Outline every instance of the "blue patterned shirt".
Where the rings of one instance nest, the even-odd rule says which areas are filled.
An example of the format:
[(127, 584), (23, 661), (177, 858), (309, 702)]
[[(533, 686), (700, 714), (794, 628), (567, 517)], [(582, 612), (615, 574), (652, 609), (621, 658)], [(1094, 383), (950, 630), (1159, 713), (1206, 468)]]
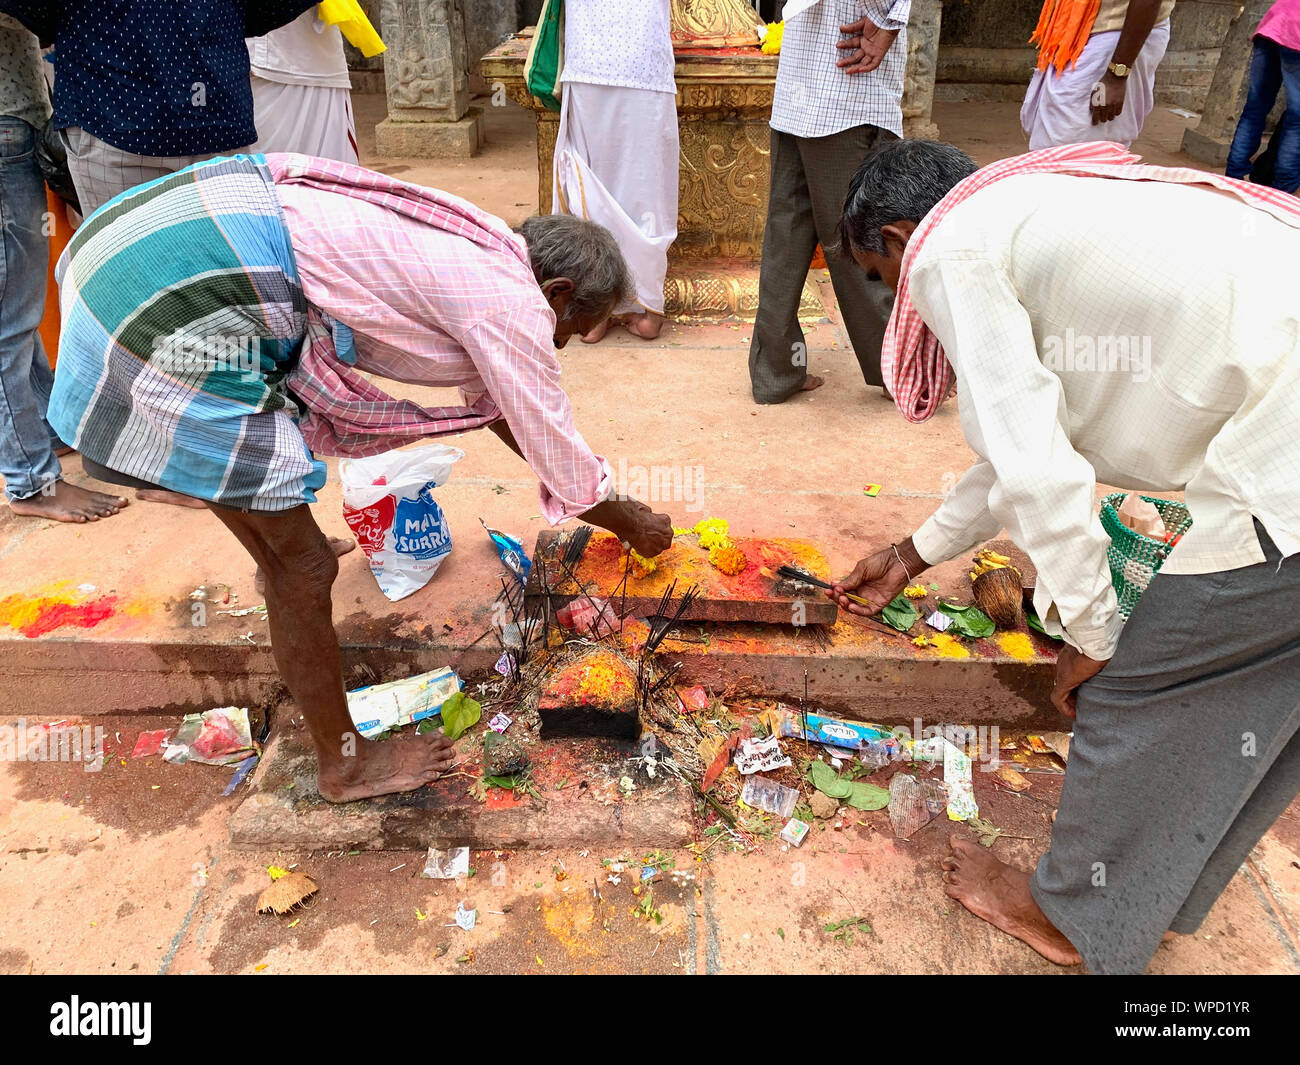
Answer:
[(148, 156), (180, 156), (228, 151), (256, 142), (246, 37), (259, 36), (289, 22), (314, 5), (314, 0), (0, 0), (0, 11), (16, 16), (45, 43), (55, 43), (54, 123), (59, 128), (78, 126), (120, 150)]

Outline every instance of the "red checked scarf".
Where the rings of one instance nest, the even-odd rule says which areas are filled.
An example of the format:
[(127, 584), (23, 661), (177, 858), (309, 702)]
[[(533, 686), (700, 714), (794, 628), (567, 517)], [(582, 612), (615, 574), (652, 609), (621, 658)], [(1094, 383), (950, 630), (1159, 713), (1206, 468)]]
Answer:
[[(299, 361), (285, 382), (301, 402), (299, 428), (313, 453), (359, 457), (384, 452), (422, 438), (476, 429), (494, 420), (464, 406), (425, 407), (410, 400), (396, 400), (354, 369), (336, 349), (333, 324), (313, 310), (309, 315), (308, 330)], [(493, 226), (490, 217), (465, 203), (431, 189), (406, 183), (357, 166), (296, 154), (269, 153), (266, 158), (276, 184), (299, 184), (371, 202), (446, 232), (465, 238), (490, 251), (517, 259), (531, 270), (525, 251), (509, 232)]]
[(924, 218), (910, 237), (903, 258), (894, 306), (882, 346), (882, 377), (902, 415), (912, 423), (928, 421), (955, 390), (954, 373), (943, 349), (914, 306), (909, 291), (908, 274), (927, 237), (955, 207), (988, 186), (1010, 176), (1043, 173), (1208, 185), (1226, 192), (1292, 226), (1300, 227), (1300, 199), (1282, 191), (1188, 168), (1169, 168), (1140, 164), (1140, 158), (1113, 142), (1092, 142), (1047, 148), (992, 163), (959, 182)]

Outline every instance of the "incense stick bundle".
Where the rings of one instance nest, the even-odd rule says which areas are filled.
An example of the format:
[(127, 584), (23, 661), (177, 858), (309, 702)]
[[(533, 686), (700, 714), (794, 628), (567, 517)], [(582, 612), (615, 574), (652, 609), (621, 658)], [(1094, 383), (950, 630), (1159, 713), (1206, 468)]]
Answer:
[[(783, 565), (776, 571), (779, 576), (786, 579), (807, 584), (825, 589), (833, 589), (834, 586), (830, 583), (789, 565)], [(845, 596), (851, 601), (861, 605), (869, 607), (873, 605), (866, 600), (851, 593), (845, 592)]]

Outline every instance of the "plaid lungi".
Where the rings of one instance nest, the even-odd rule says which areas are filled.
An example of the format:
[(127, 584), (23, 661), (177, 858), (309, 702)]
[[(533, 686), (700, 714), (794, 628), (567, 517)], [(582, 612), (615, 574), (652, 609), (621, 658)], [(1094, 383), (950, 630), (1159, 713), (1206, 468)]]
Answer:
[(109, 469), (221, 505), (252, 511), (280, 511), (315, 500), (314, 490), (325, 484), (325, 464), (314, 459), (296, 424), (298, 409), (283, 382), (297, 357), (306, 331), (307, 307), (299, 282), (290, 241), (270, 173), (262, 156), (236, 156), (203, 162), (120, 194), (94, 213), (75, 234), (59, 266), (63, 322), (59, 355), (48, 420), (65, 441)]

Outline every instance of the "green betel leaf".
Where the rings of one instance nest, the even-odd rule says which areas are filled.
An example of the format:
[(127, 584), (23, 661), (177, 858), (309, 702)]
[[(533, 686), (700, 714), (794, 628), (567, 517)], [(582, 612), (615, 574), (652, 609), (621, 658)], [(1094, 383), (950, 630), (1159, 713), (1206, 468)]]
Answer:
[(857, 809), (865, 811), (883, 809), (889, 803), (889, 791), (879, 786), (863, 782), (853, 781), (839, 775), (826, 763), (819, 761), (811, 762), (809, 778), (814, 787), (828, 796), (841, 801)]
[(444, 732), (450, 739), (455, 740), (480, 720), (482, 711), (481, 704), (467, 696), (462, 692), (456, 692), (443, 703), (441, 711)]
[(972, 639), (992, 636), (996, 629), (994, 622), (975, 605), (963, 606), (941, 602), (938, 608), (954, 620), (952, 628), (961, 635)]
[(1033, 611), (1026, 611), (1026, 620), (1030, 628), (1051, 639), (1059, 641), (1064, 639), (1059, 636), (1053, 636), (1046, 631), (1040, 618)]
[(901, 593), (881, 611), (881, 618), (885, 623), (902, 632), (906, 632), (913, 626), (920, 616), (918, 612)]

